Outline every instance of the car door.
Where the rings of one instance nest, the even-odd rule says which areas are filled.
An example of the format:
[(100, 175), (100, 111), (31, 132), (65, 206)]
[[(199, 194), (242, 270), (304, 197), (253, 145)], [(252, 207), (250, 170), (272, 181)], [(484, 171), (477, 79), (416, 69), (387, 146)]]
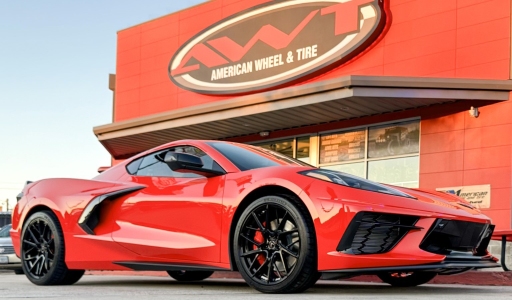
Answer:
[(112, 233), (113, 240), (142, 256), (150, 257), (165, 261), (195, 261), (216, 262), (220, 261), (220, 251), (222, 200), (225, 176), (181, 170), (173, 171), (163, 160), (167, 151), (191, 153), (201, 158), (204, 168), (220, 171), (223, 169), (205, 153), (196, 147), (188, 146), (180, 146), (149, 154), (139, 159), (128, 166), (128, 170), (133, 173), (130, 179), (147, 187), (120, 202), (114, 210), (117, 229)]

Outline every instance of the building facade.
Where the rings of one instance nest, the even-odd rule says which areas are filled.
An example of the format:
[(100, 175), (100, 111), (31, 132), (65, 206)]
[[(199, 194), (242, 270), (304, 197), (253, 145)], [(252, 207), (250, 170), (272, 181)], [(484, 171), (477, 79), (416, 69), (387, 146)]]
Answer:
[(190, 8), (119, 31), (116, 75), (111, 77), (110, 87), (114, 92), (113, 123), (93, 128), (99, 140), (111, 154), (115, 162), (160, 144), (180, 139), (219, 139), (260, 145), (324, 168), (337, 169), (377, 181), (409, 187), (441, 190), (458, 194), (480, 208), (492, 218), (498, 229), (509, 229), (512, 225), (512, 162), (511, 41), (511, 2), (507, 0), (331, 0), (327, 1), (305, 0), (276, 1), (262, 0), (212, 0)]

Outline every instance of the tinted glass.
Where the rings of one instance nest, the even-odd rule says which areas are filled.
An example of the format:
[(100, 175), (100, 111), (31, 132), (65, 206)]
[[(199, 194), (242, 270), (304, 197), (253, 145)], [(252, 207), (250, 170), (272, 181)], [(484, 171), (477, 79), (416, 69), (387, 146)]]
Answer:
[(126, 168), (129, 174), (136, 174), (138, 170), (143, 158), (140, 158), (136, 160), (127, 165)]
[(169, 166), (162, 161), (162, 156), (167, 150), (149, 154), (143, 158), (138, 170), (137, 173), (138, 176), (152, 176), (169, 177), (173, 177), (174, 173), (169, 167)]
[(240, 146), (235, 144), (222, 142), (209, 142), (208, 144), (218, 151), (233, 163), (236, 167), (242, 171), (260, 168), (283, 165), (308, 166), (308, 164), (298, 161), (276, 152), (261, 148), (252, 146)]
[[(204, 176), (196, 173), (185, 171), (184, 172), (171, 170), (169, 166), (164, 161), (165, 154), (169, 151), (194, 155), (200, 158), (203, 164), (203, 168), (220, 172), (225, 172), (213, 159), (200, 149), (190, 146), (180, 146), (167, 149), (152, 153), (131, 163), (127, 167), (128, 171), (131, 171), (138, 176), (174, 177), (177, 178), (193, 178), (204, 177)], [(134, 171), (135, 167), (139, 169)]]

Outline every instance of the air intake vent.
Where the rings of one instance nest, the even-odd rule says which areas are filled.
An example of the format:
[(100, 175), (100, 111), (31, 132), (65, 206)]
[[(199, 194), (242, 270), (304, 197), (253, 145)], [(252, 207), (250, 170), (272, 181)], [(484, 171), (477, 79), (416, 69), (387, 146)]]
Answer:
[(452, 251), (465, 252), (473, 252), (478, 255), (484, 255), (492, 234), (494, 226), (482, 223), (477, 223), (462, 221), (439, 219), (437, 219), (420, 245), (420, 248), (426, 251), (441, 254), (448, 254)]
[(413, 225), (420, 219), (417, 217), (403, 215), (366, 212), (361, 212), (357, 214), (349, 225), (336, 250), (358, 255), (361, 254), (375, 254), (388, 252), (404, 237), (406, 233), (413, 229), (423, 229)]

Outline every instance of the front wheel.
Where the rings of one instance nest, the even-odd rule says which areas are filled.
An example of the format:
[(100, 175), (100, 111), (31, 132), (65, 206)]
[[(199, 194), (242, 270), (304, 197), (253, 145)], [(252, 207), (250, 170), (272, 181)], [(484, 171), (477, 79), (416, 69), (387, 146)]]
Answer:
[(238, 221), (233, 242), (233, 249), (238, 270), (247, 283), (258, 291), (266, 293), (291, 293), (302, 292), (314, 284), (318, 278), (316, 242), (314, 227), (308, 212), (299, 202), (288, 196), (265, 196), (251, 203), (244, 211)]
[(388, 273), (384, 273), (378, 274), (378, 277), (384, 282), (396, 287), (411, 287), (416, 286), (427, 283), (435, 277), (438, 274), (434, 272), (392, 272)]
[(69, 285), (78, 281), (84, 273), (84, 270), (69, 270), (66, 265), (64, 260), (65, 246), (61, 227), (57, 218), (52, 212), (46, 211), (42, 211), (33, 214), (28, 218), (24, 224), (22, 232), (21, 249), (22, 268), (28, 279), (33, 283), (37, 285)]
[(166, 272), (170, 275), (169, 276), (178, 281), (184, 282), (193, 281), (200, 281), (205, 279), (211, 276), (214, 272), (212, 271), (188, 271), (182, 270), (184, 271), (168, 271)]

